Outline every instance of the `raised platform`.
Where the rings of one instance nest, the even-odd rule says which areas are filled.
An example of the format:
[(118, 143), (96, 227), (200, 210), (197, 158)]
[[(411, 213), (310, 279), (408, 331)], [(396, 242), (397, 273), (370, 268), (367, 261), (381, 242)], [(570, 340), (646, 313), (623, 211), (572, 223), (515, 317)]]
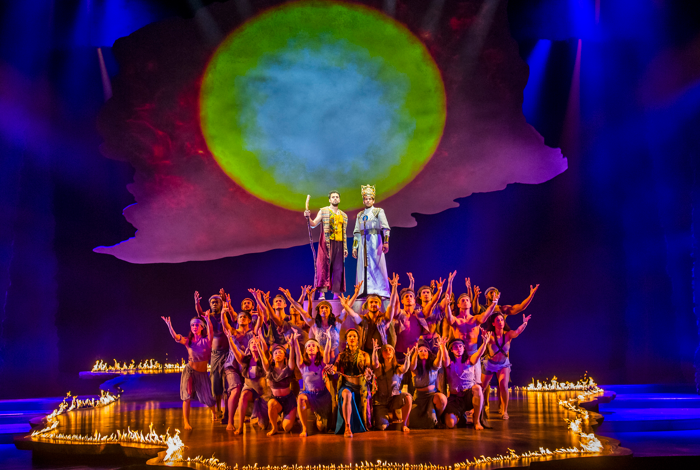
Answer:
[[(332, 434), (317, 435), (301, 438), (295, 434), (268, 436), (247, 424), (243, 435), (235, 436), (220, 424), (211, 422), (207, 409), (193, 403), (191, 421), (195, 429), (180, 434), (187, 448), (184, 456), (214, 456), (230, 465), (321, 465), (384, 461), (414, 464), (452, 465), (483, 456), (507, 455), (510, 448), (519, 454), (544, 448), (552, 450), (579, 446), (579, 437), (567, 429), (564, 418), (573, 419), (577, 416), (558, 405), (558, 400), (576, 396), (578, 392), (539, 393), (528, 392), (513, 392), (509, 412), (511, 420), (492, 419), (488, 422), (493, 429), (477, 431), (470, 427), (453, 430), (414, 430), (406, 434), (399, 431), (357, 433), (353, 440)], [(97, 432), (104, 436), (128, 428), (147, 431), (150, 423), (157, 434), (182, 427), (181, 401), (172, 398), (179, 384), (179, 374), (147, 375), (131, 374), (110, 379), (111, 386), (117, 381), (124, 393), (118, 402), (103, 408), (71, 412), (58, 417), (60, 433), (69, 434), (93, 435)], [(125, 445), (119, 450), (112, 444), (96, 445), (41, 442), (26, 437), (15, 440), (17, 447), (42, 455), (101, 454), (108, 459), (116, 459), (119, 451), (124, 458), (153, 457), (164, 449), (151, 446), (150, 450), (140, 445)], [(602, 439), (604, 451), (586, 456), (623, 456), (632, 454), (613, 439)], [(526, 466), (537, 459), (522, 459), (515, 461), (488, 465), (492, 467), (511, 466)], [(591, 425), (584, 425), (583, 432), (590, 433), (603, 417), (592, 412)], [(546, 456), (546, 460), (564, 459), (575, 454)], [(161, 387), (165, 393), (161, 398), (154, 396), (154, 390)], [(494, 410), (497, 406), (495, 399), (491, 401)]]

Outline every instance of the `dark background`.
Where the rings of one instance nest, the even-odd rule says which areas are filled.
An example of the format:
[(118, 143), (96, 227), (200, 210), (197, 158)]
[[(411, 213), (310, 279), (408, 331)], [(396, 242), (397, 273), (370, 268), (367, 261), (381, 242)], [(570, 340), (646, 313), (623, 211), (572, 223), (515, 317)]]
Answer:
[[(600, 383), (694, 383), (698, 361), (697, 276), (700, 193), (698, 120), (700, 109), (700, 43), (698, 14), (667, 1), (602, 2), (598, 25), (594, 19), (596, 1), (515, 1), (507, 5), (511, 32), (526, 60), (540, 39), (552, 40), (547, 61), (539, 65), (542, 81), (534, 110), (525, 117), (544, 136), (546, 145), (560, 147), (570, 163), (568, 171), (541, 185), (510, 185), (503, 191), (479, 194), (458, 200), (460, 206), (435, 215), (416, 214), (417, 228), (393, 230), (388, 266), (407, 285), (406, 271), (414, 272), (418, 286), (458, 269), (458, 280), (468, 276), (484, 290), (493, 285), (502, 291), (501, 303), (518, 303), (527, 296), (530, 284), (542, 284), (529, 310), (531, 324), (513, 346), (513, 383), (519, 385), (554, 375), (572, 381), (587, 371)], [(204, 262), (138, 265), (91, 252), (97, 245), (112, 245), (133, 235), (135, 229), (120, 216), (121, 210), (135, 201), (126, 189), (134, 174), (129, 164), (106, 159), (99, 154), (101, 139), (95, 124), (104, 96), (96, 47), (101, 47), (110, 76), (119, 72), (109, 50), (114, 40), (152, 21), (175, 15), (187, 17), (208, 1), (143, 1), (93, 2), (88, 14), (83, 1), (33, 1), (2, 4), (0, 91), (0, 371), (0, 398), (94, 392), (93, 386), (76, 378), (97, 360), (179, 359), (186, 351), (173, 342), (159, 316), (173, 316), (176, 330), (184, 332), (193, 313), (192, 294), (197, 289), (206, 298), (224, 286), (237, 304), (250, 286), (271, 290), (311, 282), (313, 269), (309, 246)], [(580, 106), (573, 121), (567, 113), (578, 39), (581, 39)], [(238, 2), (255, 10), (268, 2)], [(354, 263), (348, 263), (347, 278), (354, 279)], [(413, 2), (396, 1), (397, 9)]]

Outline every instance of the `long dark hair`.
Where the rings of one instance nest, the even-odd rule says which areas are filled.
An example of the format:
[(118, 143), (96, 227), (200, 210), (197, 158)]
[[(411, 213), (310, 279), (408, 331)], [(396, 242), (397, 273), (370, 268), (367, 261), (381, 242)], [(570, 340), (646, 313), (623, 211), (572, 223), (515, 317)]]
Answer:
[[(433, 352), (428, 349), (428, 357), (426, 360), (426, 370), (424, 369), (423, 362), (419, 357), (417, 358), (416, 375), (421, 376), (427, 372), (434, 369), (434, 363), (436, 356)], [(418, 354), (417, 350), (415, 354)]]
[[(464, 363), (468, 361), (469, 355), (466, 346), (463, 341), (458, 341), (461, 342), (464, 347), (464, 351), (461, 357), (461, 362)], [(453, 343), (449, 345), (448, 352), (450, 358), (452, 362), (457, 362), (456, 357), (452, 351), (452, 347), (455, 343), (453, 341)]]
[[(323, 363), (323, 359), (321, 349), (321, 344), (314, 340), (318, 345), (318, 350), (315, 356), (314, 360), (314, 364), (317, 366), (321, 365)], [(302, 354), (303, 362), (304, 365), (309, 366), (311, 365), (311, 360), (305, 348)]]
[(315, 308), (315, 312), (316, 312), (314, 320), (317, 327), (322, 327), (322, 318), (320, 314), (320, 306), (325, 303), (329, 307), (330, 313), (327, 318), (328, 324), (330, 326), (334, 326), (336, 322), (336, 318), (333, 312), (332, 307), (330, 303), (324, 300), (324, 301), (318, 303)]

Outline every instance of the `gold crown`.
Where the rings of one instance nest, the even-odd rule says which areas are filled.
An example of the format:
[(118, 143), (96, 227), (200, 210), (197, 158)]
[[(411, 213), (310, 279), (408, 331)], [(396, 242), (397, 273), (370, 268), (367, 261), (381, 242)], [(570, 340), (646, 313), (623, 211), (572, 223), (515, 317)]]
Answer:
[(366, 196), (370, 196), (373, 198), (375, 198), (376, 191), (374, 186), (370, 185), (361, 185), (361, 193), (363, 198)]

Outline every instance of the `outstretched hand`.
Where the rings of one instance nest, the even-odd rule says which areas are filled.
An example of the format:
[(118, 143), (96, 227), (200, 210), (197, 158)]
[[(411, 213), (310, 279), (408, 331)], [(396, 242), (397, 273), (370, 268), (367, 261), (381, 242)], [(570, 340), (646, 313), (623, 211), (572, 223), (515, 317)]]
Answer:
[[(280, 286), (278, 290), (284, 294), (287, 298), (291, 300), (292, 299), (291, 294), (289, 290), (281, 287)], [(302, 289), (303, 291), (303, 288)]]
[(374, 338), (373, 341), (373, 351), (375, 351), (375, 352), (380, 349), (380, 347), (376, 338)]
[(526, 324), (527, 324), (531, 317), (531, 315), (527, 315), (526, 317), (524, 313), (523, 316), (523, 323)]
[(479, 286), (474, 286), (473, 290), (474, 292), (474, 297), (478, 299), (479, 296), (481, 292)]
[(487, 330), (483, 328), (481, 328), (481, 336), (484, 342), (487, 343), (491, 340), (492, 336), (492, 332)]
[(532, 287), (534, 286), (530, 285), (530, 293), (531, 295), (535, 293), (538, 289), (540, 285), (538, 284), (536, 284), (534, 288)]
[(171, 319), (172, 318), (168, 317), (161, 316), (161, 317), (168, 326), (171, 326)]
[(355, 283), (355, 293), (357, 293), (359, 292), (364, 281), (360, 280), (356, 285)]
[(391, 278), (388, 279), (388, 281), (392, 287), (397, 287), (401, 284), (397, 281), (399, 281), (399, 276), (395, 273), (393, 273)]
[(441, 290), (446, 280), (440, 277), (436, 284), (438, 289)]
[(201, 297), (198, 291), (195, 291), (194, 294), (194, 298), (195, 304), (199, 304), (201, 300)]
[(340, 302), (343, 307), (347, 307), (348, 305), (348, 301), (344, 294), (342, 292), (339, 297)]

